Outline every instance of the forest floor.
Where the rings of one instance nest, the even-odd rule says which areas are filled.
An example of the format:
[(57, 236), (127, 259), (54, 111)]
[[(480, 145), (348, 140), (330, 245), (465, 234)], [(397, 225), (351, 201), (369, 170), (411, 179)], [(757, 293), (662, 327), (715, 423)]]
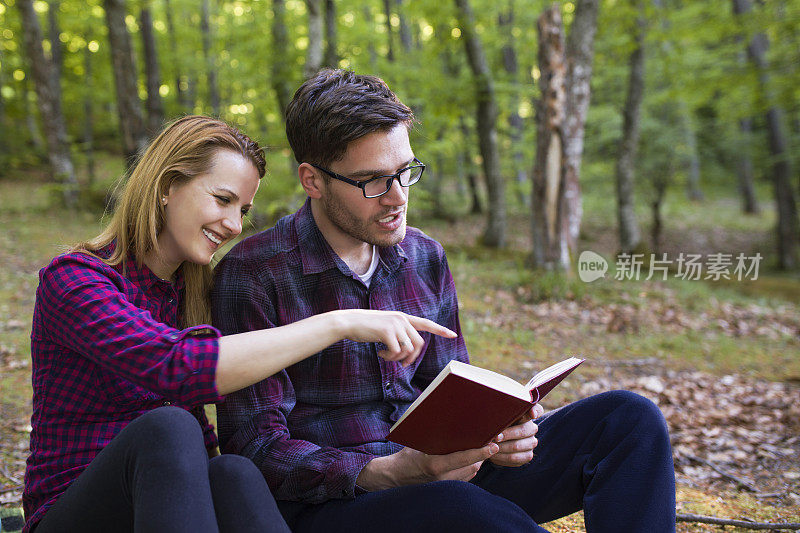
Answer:
[[(589, 360), (546, 399), (547, 409), (605, 390), (621, 388), (638, 392), (658, 403), (670, 427), (678, 486), (678, 512), (768, 522), (800, 522), (800, 306), (800, 278), (770, 270), (772, 212), (750, 217), (739, 216), (736, 198), (724, 198), (697, 205), (678, 200), (669, 205), (664, 250), (671, 258), (679, 253), (761, 252), (766, 258), (757, 280), (711, 282), (678, 280), (672, 272), (666, 281), (613, 280), (613, 267), (607, 278), (584, 284), (575, 276), (562, 277), (532, 272), (525, 266), (528, 254), (528, 218), (522, 213), (510, 216), (510, 247), (499, 252), (477, 246), (481, 217), (469, 216), (448, 223), (411, 215), (411, 221), (445, 245), (460, 297), (462, 328), (474, 363), (526, 381), (540, 367), (577, 353)], [(19, 506), (30, 427), (31, 402), (29, 337), (38, 270), (70, 243), (95, 235), (100, 227), (97, 211), (70, 212), (53, 206), (52, 194), (39, 172), (31, 171), (0, 181), (0, 391), (0, 508)], [(615, 239), (614, 222), (594, 208), (603, 198), (588, 196), (581, 247), (612, 258)], [(546, 526), (553, 531), (584, 531), (579, 513)], [(678, 531), (714, 531), (720, 527), (681, 522)]]

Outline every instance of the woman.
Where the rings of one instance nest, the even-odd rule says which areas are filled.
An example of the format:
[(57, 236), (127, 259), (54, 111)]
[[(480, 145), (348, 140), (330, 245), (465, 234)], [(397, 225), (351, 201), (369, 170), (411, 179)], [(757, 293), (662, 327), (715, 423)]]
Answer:
[(54, 259), (41, 273), (32, 326), (33, 404), (31, 443), (23, 499), (27, 521), (25, 530), (40, 533), (71, 531), (287, 531), (262, 476), (253, 463), (239, 456), (216, 456), (216, 438), (201, 406), (263, 379), (343, 338), (385, 344), (381, 357), (407, 364), (416, 358), (424, 344), (416, 329), (452, 337), (456, 334), (430, 321), (398, 313), (350, 310), (323, 314), (283, 327), (222, 337), (209, 323), (210, 262), (215, 251), (239, 233), (265, 171), (264, 154), (257, 144), (222, 121), (191, 115), (171, 123), (149, 146), (129, 177), (109, 226), (97, 237)]

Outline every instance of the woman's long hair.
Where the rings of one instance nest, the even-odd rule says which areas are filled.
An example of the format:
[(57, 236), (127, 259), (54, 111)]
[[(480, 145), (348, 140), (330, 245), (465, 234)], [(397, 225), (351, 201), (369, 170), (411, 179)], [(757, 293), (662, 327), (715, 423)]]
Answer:
[[(153, 251), (160, 254), (157, 238), (165, 219), (165, 207), (159, 199), (167, 195), (172, 184), (185, 182), (211, 169), (216, 151), (222, 149), (234, 150), (253, 163), (261, 179), (265, 173), (264, 152), (256, 142), (223, 121), (203, 116), (185, 116), (167, 125), (139, 158), (124, 186), (111, 220), (102, 233), (94, 238), (76, 245), (72, 250), (93, 255), (113, 242), (115, 246), (110, 256), (99, 258), (109, 265), (120, 265), (132, 254), (140, 267), (147, 253)], [(181, 327), (211, 323), (209, 295), (211, 282), (211, 266), (184, 262), (182, 267), (185, 284), (185, 293), (181, 317)]]

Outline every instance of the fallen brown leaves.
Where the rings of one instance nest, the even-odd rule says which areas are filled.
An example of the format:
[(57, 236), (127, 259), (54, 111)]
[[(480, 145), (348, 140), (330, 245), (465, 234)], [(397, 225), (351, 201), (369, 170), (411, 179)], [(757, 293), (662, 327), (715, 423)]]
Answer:
[(795, 507), (800, 506), (800, 388), (793, 384), (769, 382), (733, 375), (720, 377), (700, 372), (663, 371), (662, 375), (600, 377), (580, 386), (580, 396), (586, 396), (606, 390), (623, 388), (639, 393), (655, 402), (664, 414), (670, 428), (677, 479), (682, 484), (711, 492), (742, 488), (771, 503)]

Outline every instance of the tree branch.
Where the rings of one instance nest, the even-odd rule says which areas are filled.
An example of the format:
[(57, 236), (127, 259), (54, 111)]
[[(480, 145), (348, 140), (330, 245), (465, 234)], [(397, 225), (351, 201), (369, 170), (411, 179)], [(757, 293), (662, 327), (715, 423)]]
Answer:
[(691, 514), (683, 514), (679, 513), (676, 518), (676, 522), (704, 523), (718, 525), (729, 525), (741, 528), (755, 530), (800, 530), (800, 523), (773, 523), (757, 522), (746, 520), (727, 519), (701, 515)]

